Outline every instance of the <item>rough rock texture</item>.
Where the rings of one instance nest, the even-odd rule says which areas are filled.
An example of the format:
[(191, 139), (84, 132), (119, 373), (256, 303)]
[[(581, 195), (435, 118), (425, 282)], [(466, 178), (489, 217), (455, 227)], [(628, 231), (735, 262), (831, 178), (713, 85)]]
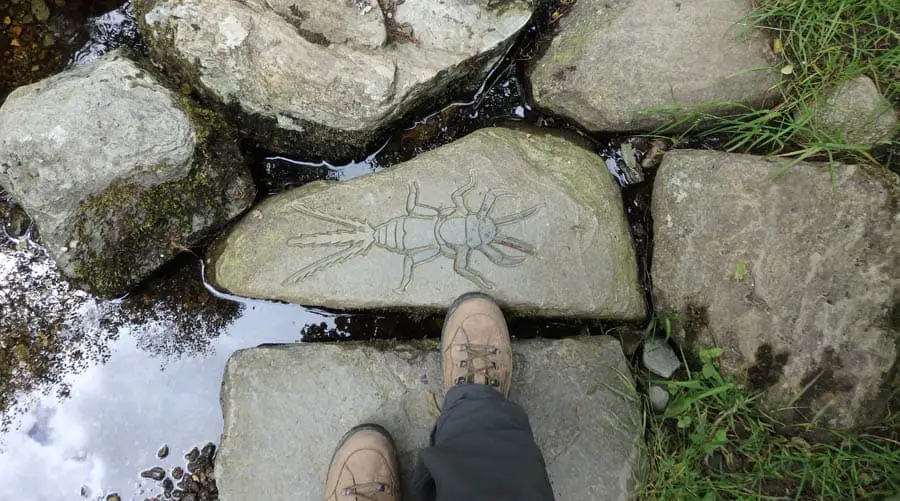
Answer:
[(546, 53), (534, 62), (529, 70), (536, 104), (573, 119), (591, 131), (616, 131), (649, 130), (693, 110), (717, 113), (735, 109), (733, 105), (709, 103), (737, 102), (754, 107), (762, 106), (770, 89), (778, 82), (778, 73), (771, 70), (747, 71), (770, 66), (765, 56), (769, 46), (761, 33), (750, 31), (737, 22), (753, 10), (749, 0), (579, 0), (559, 22), (559, 30)]
[(509, 308), (542, 315), (624, 319), (642, 319), (645, 313), (634, 253), (618, 189), (598, 156), (567, 138), (546, 132), (487, 128), (382, 172), (347, 182), (318, 182), (269, 198), (244, 217), (211, 253), (210, 279), (219, 286), (239, 295), (338, 308), (426, 307), (443, 310), (462, 293), (479, 289), (488, 291)]
[(765, 390), (764, 403), (791, 423), (817, 418), (819, 423), (848, 429), (877, 421), (884, 409), (886, 392), (897, 372), (900, 347), (900, 179), (889, 171), (853, 165), (800, 163), (786, 171), (789, 164), (747, 155), (685, 150), (666, 153), (655, 183), (652, 210), (655, 236), (652, 270), (656, 308), (681, 315), (674, 333), (687, 352), (713, 346), (723, 347), (722, 369), (757, 390)]
[[(457, 90), (474, 90), (531, 16), (527, 3), (521, 0), (448, 0), (437, 3), (431, 0), (330, 2), (282, 0), (138, 0), (137, 9), (140, 24), (155, 60), (220, 102), (238, 105), (247, 127), (264, 146), (276, 151), (337, 159), (361, 154), (386, 134), (397, 119), (423, 105), (432, 106)], [(385, 13), (378, 3), (392, 6)]]
[[(324, 500), (323, 489), (328, 463), (339, 439), (351, 426), (371, 421), (386, 427), (396, 441), (400, 457), (402, 481), (409, 482), (417, 452), (428, 445), (430, 432), (442, 403), (439, 351), (425, 349), (420, 345), (403, 345), (383, 350), (364, 344), (314, 344), (249, 349), (234, 353), (226, 368), (221, 397), (225, 425), (220, 449), (214, 466), (221, 501), (257, 500), (262, 492), (269, 499)], [(628, 379), (629, 368), (616, 340), (607, 336), (553, 341), (535, 340), (516, 343), (511, 399), (523, 406), (530, 418), (537, 442), (544, 455), (557, 500), (632, 500), (642, 434), (639, 399)]]
[(65, 275), (102, 296), (119, 296), (176, 253), (174, 246), (186, 246), (248, 207), (256, 191), (230, 133), (214, 116), (193, 106), (158, 83), (147, 71), (116, 53), (96, 63), (80, 67), (14, 91), (0, 109), (0, 185), (19, 201), (39, 228), (41, 239)]
[(872, 80), (865, 76), (860, 76), (839, 86), (830, 93), (825, 102), (812, 107), (813, 119), (822, 130), (830, 132), (843, 141), (849, 143), (870, 146), (881, 141), (891, 140), (898, 122), (896, 114), (890, 102), (880, 94)]

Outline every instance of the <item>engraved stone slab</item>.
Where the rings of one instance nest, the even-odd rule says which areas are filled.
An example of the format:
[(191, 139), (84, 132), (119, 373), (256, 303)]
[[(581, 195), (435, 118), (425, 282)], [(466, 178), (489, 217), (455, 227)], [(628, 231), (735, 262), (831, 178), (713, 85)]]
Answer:
[[(417, 452), (426, 445), (442, 401), (439, 353), (415, 344), (380, 350), (370, 345), (354, 343), (330, 344), (315, 343), (244, 350), (234, 353), (226, 367), (221, 396), (225, 424), (221, 445), (214, 467), (221, 501), (243, 501), (260, 498), (293, 501), (322, 500), (327, 465), (338, 440), (350, 427), (365, 422), (376, 422), (390, 431), (398, 447), (401, 481), (410, 481)], [(633, 500), (642, 433), (640, 407), (621, 348), (614, 338), (604, 336), (556, 341), (534, 340), (516, 342), (511, 399), (527, 411), (539, 447), (544, 455), (555, 496), (559, 500)]]
[(379, 173), (343, 183), (317, 182), (270, 198), (250, 212), (211, 252), (211, 280), (220, 287), (240, 295), (337, 308), (426, 307), (443, 309), (462, 293), (477, 290), (488, 292), (509, 308), (541, 315), (640, 320), (646, 312), (619, 190), (597, 155), (562, 135), (490, 127)]

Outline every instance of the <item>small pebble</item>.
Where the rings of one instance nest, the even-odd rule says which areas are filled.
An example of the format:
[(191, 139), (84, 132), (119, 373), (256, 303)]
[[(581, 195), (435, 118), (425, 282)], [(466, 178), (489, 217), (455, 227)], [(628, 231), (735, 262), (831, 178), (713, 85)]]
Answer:
[(648, 397), (652, 410), (657, 413), (661, 413), (665, 411), (670, 397), (669, 393), (663, 388), (657, 385), (654, 385), (649, 388)]
[(151, 479), (157, 481), (159, 481), (165, 478), (166, 472), (162, 467), (154, 467), (141, 473), (142, 477)]
[(113, 494), (109, 494), (106, 498), (106, 501), (121, 501), (121, 500), (120, 496), (116, 493), (111, 493)]
[(671, 346), (664, 339), (655, 337), (646, 340), (643, 349), (643, 362), (645, 367), (658, 376), (669, 379), (681, 366), (681, 362)]
[(198, 448), (194, 447), (185, 455), (185, 459), (189, 462), (193, 462), (194, 461), (200, 456), (200, 452)]
[(174, 468), (173, 469), (171, 473), (172, 477), (177, 480), (181, 480), (184, 474), (184, 471), (182, 467), (178, 466)]
[(158, 451), (157, 456), (158, 458), (162, 459), (167, 457), (169, 453), (169, 448), (167, 445), (163, 445)]

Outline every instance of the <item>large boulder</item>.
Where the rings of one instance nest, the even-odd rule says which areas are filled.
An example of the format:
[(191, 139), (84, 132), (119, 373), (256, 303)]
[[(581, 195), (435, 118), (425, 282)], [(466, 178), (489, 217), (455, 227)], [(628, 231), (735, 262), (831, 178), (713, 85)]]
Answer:
[(322, 2), (287, 0), (248, 1), (228, 0), (138, 0), (137, 9), (140, 25), (155, 60), (174, 74), (206, 92), (211, 98), (239, 109), (246, 127), (264, 147), (276, 151), (337, 160), (362, 154), (388, 133), (394, 122), (422, 106), (432, 106), (460, 90), (474, 91), (532, 14), (524, 0), (448, 0), (440, 2), (429, 0), (381, 1), (369, 0)]
[(853, 428), (873, 423), (882, 415), (894, 376), (898, 375), (900, 346), (900, 178), (886, 170), (854, 165), (775, 161), (753, 156), (690, 150), (666, 153), (653, 191), (654, 245), (652, 271), (656, 309), (679, 314), (674, 335), (690, 353), (711, 346), (723, 347), (722, 370), (755, 390), (764, 391), (763, 403), (789, 423), (813, 422), (831, 427)]
[(117, 53), (92, 64), (79, 67), (14, 91), (0, 109), (0, 185), (22, 205), (37, 225), (41, 239), (63, 274), (102, 297), (120, 296), (184, 247), (192, 244), (247, 208), (255, 197), (255, 188), (232, 133), (215, 116), (165, 88), (149, 72)]
[(897, 117), (891, 102), (880, 93), (872, 80), (865, 76), (859, 76), (834, 87), (821, 102), (815, 103), (806, 111), (812, 114), (810, 118), (817, 129), (832, 136), (837, 140), (855, 145), (872, 146), (880, 142), (890, 141), (896, 131)]
[(548, 132), (487, 128), (382, 172), (345, 182), (318, 182), (269, 198), (255, 208), (221, 240), (210, 254), (210, 279), (219, 286), (239, 295), (337, 308), (423, 307), (443, 310), (460, 294), (474, 290), (487, 290), (507, 306), (522, 312), (546, 315), (638, 320), (646, 315), (634, 253), (618, 187), (607, 172), (601, 158), (569, 139)]
[[(315, 343), (236, 351), (226, 366), (221, 396), (224, 424), (221, 446), (215, 461), (215, 475), (221, 501), (241, 501), (263, 497), (269, 499), (324, 499), (325, 476), (332, 453), (343, 434), (355, 425), (370, 421), (382, 425), (393, 435), (398, 449), (405, 499), (413, 499), (408, 486), (417, 452), (429, 444), (429, 437), (443, 399), (439, 351), (417, 344), (378, 348), (358, 343), (326, 344)], [(514, 343), (515, 356), (511, 400), (521, 405), (528, 414), (537, 443), (543, 453), (557, 500), (633, 500), (635, 479), (638, 474), (642, 433), (639, 397), (635, 394), (626, 360), (617, 341), (609, 336), (556, 341), (537, 340)]]
[(590, 131), (621, 131), (650, 130), (692, 112), (723, 113), (745, 106), (762, 107), (780, 76), (769, 68), (767, 41), (761, 32), (747, 28), (743, 18), (752, 12), (751, 0), (579, 0), (559, 22), (558, 32), (546, 52), (529, 66), (535, 104), (572, 119)]

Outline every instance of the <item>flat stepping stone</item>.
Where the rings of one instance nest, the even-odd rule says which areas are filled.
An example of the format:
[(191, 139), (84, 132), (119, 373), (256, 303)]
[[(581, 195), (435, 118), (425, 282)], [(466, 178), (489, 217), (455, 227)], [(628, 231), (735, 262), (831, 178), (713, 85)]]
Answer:
[(719, 370), (762, 394), (761, 403), (785, 424), (813, 422), (822, 426), (852, 429), (874, 424), (884, 415), (889, 395), (896, 386), (898, 363), (898, 299), (900, 295), (900, 214), (900, 177), (888, 170), (868, 166), (785, 161), (755, 156), (696, 150), (679, 150), (666, 153), (655, 180), (653, 196), (654, 242), (652, 269), (655, 307), (678, 315), (671, 333), (686, 352), (695, 354), (705, 348), (723, 348)]
[(461, 293), (480, 290), (489, 292), (508, 308), (541, 315), (619, 319), (643, 319), (645, 311), (635, 256), (624, 213), (620, 192), (600, 157), (568, 138), (544, 132), (488, 128), (376, 174), (346, 182), (317, 182), (267, 199), (248, 214), (211, 252), (210, 280), (237, 295), (337, 308), (421, 307), (444, 310)]
[(763, 106), (779, 81), (780, 73), (770, 68), (768, 39), (762, 32), (747, 28), (745, 18), (754, 11), (751, 0), (711, 0), (700, 2), (683, 2), (652, 0), (578, 0), (567, 14), (560, 19), (558, 31), (547, 51), (532, 64), (529, 72), (535, 103), (556, 113), (573, 119), (586, 129), (594, 131), (621, 131), (650, 130), (691, 112), (722, 113)]
[[(264, 492), (267, 499), (323, 499), (325, 476), (334, 448), (347, 429), (364, 422), (376, 422), (392, 433), (399, 451), (405, 499), (411, 499), (408, 486), (417, 452), (429, 444), (429, 436), (443, 400), (439, 353), (433, 341), (385, 348), (362, 343), (304, 344), (255, 348), (236, 352), (227, 363), (221, 397), (225, 425), (215, 471), (221, 501), (257, 500)], [(628, 367), (617, 340), (604, 336), (575, 338), (558, 341), (536, 340), (516, 342), (511, 399), (527, 410), (538, 444), (544, 455), (557, 500), (592, 499), (631, 500), (642, 435), (639, 397), (635, 394)]]

